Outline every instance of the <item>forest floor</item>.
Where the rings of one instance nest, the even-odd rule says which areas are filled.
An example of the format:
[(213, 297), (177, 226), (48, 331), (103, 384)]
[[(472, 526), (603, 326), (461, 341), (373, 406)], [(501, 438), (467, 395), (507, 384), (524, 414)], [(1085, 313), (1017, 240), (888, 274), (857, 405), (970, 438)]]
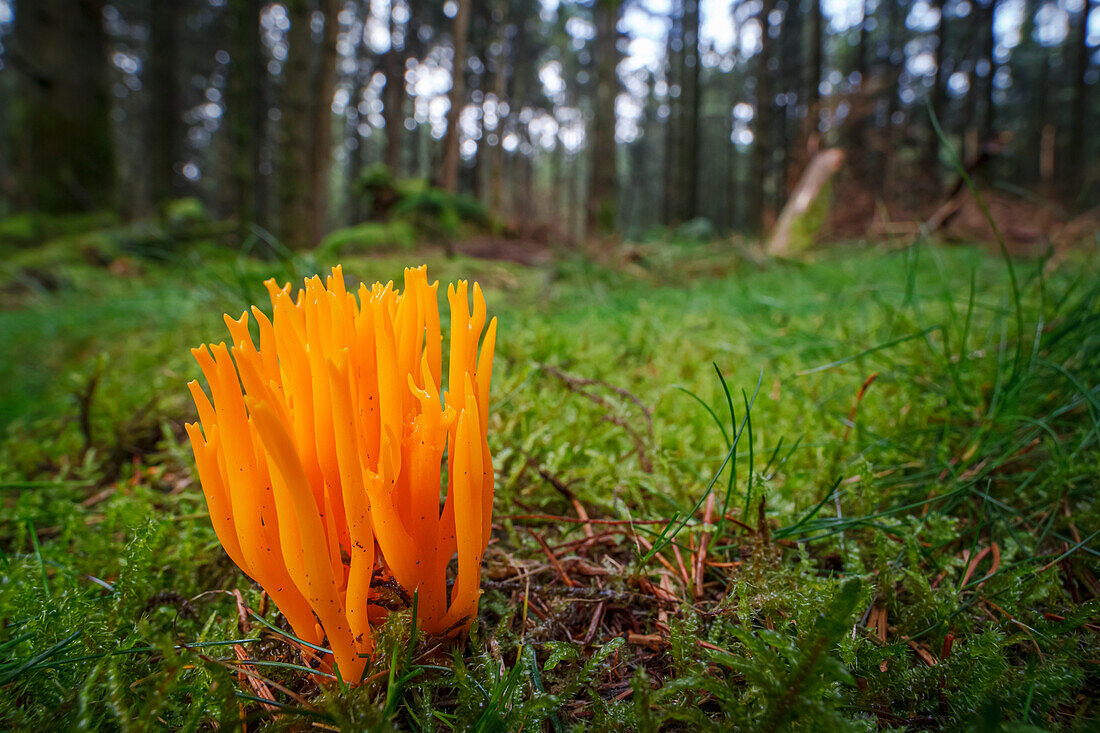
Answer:
[(195, 415), (184, 383), (200, 374), (188, 347), (225, 339), (223, 316), (266, 301), (264, 278), (296, 282), (333, 264), (304, 256), (268, 263), (209, 245), (102, 259), (72, 241), (34, 254), (6, 252), (0, 299), (0, 728), (430, 730), (898, 730), (931, 729), (1096, 730), (1100, 692), (1100, 278), (1093, 252), (1073, 252), (1055, 269), (1038, 260), (1009, 263), (977, 247), (855, 245), (817, 254), (810, 262), (749, 263), (726, 245), (670, 242), (636, 246), (620, 266), (567, 258), (530, 265), (429, 252), (344, 258), (344, 273), (365, 281), (400, 279), (401, 267), (427, 261), (431, 278), (478, 280), (500, 325), (489, 431), (497, 478), (493, 537), (485, 562), (480, 615), (467, 638), (451, 646), (408, 633), (409, 612), (392, 613), (363, 684), (352, 688), (303, 674), (276, 607), (227, 559), (212, 531), (181, 426)]

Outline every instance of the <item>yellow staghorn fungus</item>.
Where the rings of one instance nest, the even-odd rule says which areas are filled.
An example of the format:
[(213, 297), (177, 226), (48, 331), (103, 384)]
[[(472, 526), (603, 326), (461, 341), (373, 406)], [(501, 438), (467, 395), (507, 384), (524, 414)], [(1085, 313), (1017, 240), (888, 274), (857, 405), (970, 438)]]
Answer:
[[(389, 284), (360, 285), (357, 294), (347, 293), (341, 267), (335, 267), (325, 283), (313, 276), (292, 300), (289, 287), (266, 281), (275, 314), (271, 320), (253, 306), (260, 347), (250, 335), (248, 311), (237, 320), (225, 315), (232, 342), (192, 350), (209, 386), (210, 397), (195, 380), (189, 383), (200, 422), (186, 425), (214, 530), (231, 560), (268, 592), (299, 637), (314, 645), (327, 640), (343, 679), (359, 680), (374, 646), (370, 628), (386, 615), (371, 581), (382, 576), (418, 598), (418, 620), (424, 632), (444, 634), (467, 628), (477, 612), (482, 558), (489, 539), (494, 479), (486, 432), (496, 319), (486, 325), (486, 305), (478, 284), (447, 287), (451, 314), (447, 390), (441, 397), (442, 343), (436, 283), (428, 284), (426, 267), (406, 269), (403, 294)], [(457, 554), (457, 575), (448, 594), (447, 567)], [(441, 478), (444, 456), (447, 462), (447, 491), (441, 502)]]

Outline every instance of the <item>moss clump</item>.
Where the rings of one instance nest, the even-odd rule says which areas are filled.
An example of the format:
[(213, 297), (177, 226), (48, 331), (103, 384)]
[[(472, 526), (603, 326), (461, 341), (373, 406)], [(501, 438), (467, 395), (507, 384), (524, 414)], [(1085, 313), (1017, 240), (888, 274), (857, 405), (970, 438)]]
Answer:
[(346, 254), (363, 254), (411, 250), (415, 245), (415, 233), (411, 225), (403, 221), (386, 222), (367, 222), (332, 232), (323, 239), (319, 251), (320, 255), (327, 258), (337, 258)]
[(392, 211), (393, 219), (410, 223), (423, 236), (431, 240), (452, 240), (464, 234), (487, 230), (489, 226), (489, 218), (483, 206), (477, 200), (465, 195), (456, 195), (430, 186), (418, 191), (410, 191), (397, 202)]
[(789, 254), (797, 255), (811, 248), (816, 243), (818, 234), (826, 222), (833, 200), (833, 183), (831, 179), (824, 183), (819, 193), (813, 200), (807, 211), (795, 218), (791, 225)]
[(6, 248), (24, 247), (38, 244), (49, 239), (101, 229), (117, 225), (119, 220), (116, 214), (108, 212), (96, 212), (62, 215), (50, 215), (34, 212), (27, 212), (0, 219), (0, 253)]
[(164, 204), (162, 208), (162, 217), (168, 230), (174, 232), (185, 232), (197, 224), (208, 222), (210, 218), (203, 203), (195, 198), (190, 197), (172, 200)]

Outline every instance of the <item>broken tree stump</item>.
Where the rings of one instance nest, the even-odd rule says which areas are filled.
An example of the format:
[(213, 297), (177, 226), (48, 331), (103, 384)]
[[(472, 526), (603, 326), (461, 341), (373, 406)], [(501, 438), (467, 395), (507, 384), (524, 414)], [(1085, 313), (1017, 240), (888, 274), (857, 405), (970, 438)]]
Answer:
[(844, 150), (833, 148), (815, 154), (794, 189), (782, 211), (768, 243), (767, 251), (770, 256), (790, 256), (808, 247), (820, 223), (814, 226), (812, 220), (816, 209), (814, 205), (826, 190), (826, 185), (843, 164), (845, 157)]

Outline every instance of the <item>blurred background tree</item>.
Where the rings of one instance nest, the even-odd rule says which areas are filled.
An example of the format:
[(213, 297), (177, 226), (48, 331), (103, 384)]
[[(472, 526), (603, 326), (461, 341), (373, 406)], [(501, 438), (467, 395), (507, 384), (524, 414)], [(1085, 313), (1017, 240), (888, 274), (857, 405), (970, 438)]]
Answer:
[(126, 218), (147, 216), (174, 199), (193, 197), (218, 216), (235, 218), (240, 233), (269, 232), (295, 248), (316, 246), (327, 232), (377, 216), (379, 164), (395, 183), (417, 179), (481, 203), (504, 233), (556, 242), (596, 241), (694, 222), (708, 231), (759, 233), (769, 230), (816, 154), (833, 147), (846, 153), (823, 232), (840, 237), (923, 223), (939, 226), (958, 213), (959, 180), (930, 121), (933, 110), (954, 149), (991, 197), (1001, 196), (1064, 218), (1096, 206), (1100, 196), (1099, 14), (1096, 0), (454, 0), (438, 3), (421, 0), (0, 0), (0, 211), (113, 211)]

